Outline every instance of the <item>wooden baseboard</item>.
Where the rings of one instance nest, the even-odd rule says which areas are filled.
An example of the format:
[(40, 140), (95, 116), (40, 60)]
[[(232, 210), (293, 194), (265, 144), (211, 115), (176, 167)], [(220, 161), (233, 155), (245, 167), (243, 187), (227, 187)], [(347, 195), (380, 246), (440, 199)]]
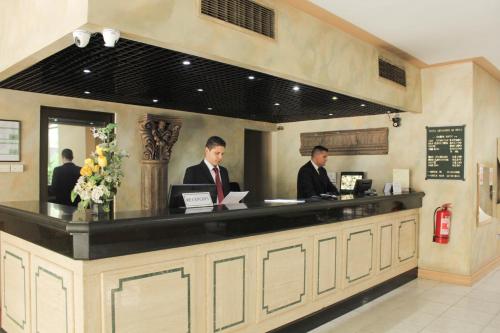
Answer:
[(420, 278), (434, 280), (454, 284), (470, 286), (474, 284), (480, 280), (486, 275), (500, 265), (500, 256), (483, 266), (477, 271), (471, 275), (465, 275), (442, 272), (424, 269), (418, 268), (418, 277)]

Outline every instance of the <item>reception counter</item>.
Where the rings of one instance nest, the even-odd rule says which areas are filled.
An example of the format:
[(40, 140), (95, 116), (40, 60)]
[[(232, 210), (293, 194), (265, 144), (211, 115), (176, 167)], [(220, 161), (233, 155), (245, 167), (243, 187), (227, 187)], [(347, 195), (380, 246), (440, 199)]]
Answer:
[(414, 269), (417, 265), (419, 212), (424, 194), (419, 192), (399, 195), (358, 198), (343, 197), (339, 200), (298, 203), (263, 203), (204, 208), (157, 211), (117, 212), (113, 214), (94, 214), (76, 211), (71, 207), (39, 202), (17, 202), (0, 204), (0, 233), (2, 294), (2, 328), (10, 332), (263, 332), (278, 328)]

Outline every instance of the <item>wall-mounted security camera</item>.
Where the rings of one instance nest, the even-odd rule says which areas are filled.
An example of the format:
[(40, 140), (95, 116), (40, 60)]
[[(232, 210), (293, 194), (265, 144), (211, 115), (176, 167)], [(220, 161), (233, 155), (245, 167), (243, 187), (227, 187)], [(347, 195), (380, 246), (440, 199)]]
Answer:
[(105, 47), (114, 47), (118, 41), (120, 37), (120, 33), (118, 30), (109, 28), (105, 28), (102, 32), (103, 38), (105, 43), (104, 44)]
[(400, 127), (401, 125), (401, 118), (399, 114), (395, 114), (394, 117), (391, 118), (393, 127)]
[(82, 48), (87, 46), (89, 42), (91, 35), (91, 33), (85, 30), (79, 29), (80, 30), (75, 30), (72, 35), (73, 35), (74, 44), (79, 47)]

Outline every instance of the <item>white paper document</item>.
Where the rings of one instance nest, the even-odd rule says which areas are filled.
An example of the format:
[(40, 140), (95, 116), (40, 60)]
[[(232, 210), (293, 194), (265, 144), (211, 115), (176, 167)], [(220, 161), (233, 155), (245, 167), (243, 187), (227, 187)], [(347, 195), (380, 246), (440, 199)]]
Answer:
[(233, 192), (235, 191), (231, 192), (225, 197), (221, 203), (222, 204), (226, 205), (235, 204), (239, 203), (249, 192), (250, 191)]
[(305, 200), (301, 200), (287, 199), (267, 199), (266, 198), (265, 203), (300, 203), (305, 203)]

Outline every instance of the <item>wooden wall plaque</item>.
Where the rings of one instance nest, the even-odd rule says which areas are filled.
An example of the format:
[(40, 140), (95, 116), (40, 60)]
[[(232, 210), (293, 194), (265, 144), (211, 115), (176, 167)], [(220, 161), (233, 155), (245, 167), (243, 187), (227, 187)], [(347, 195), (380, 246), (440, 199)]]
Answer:
[(319, 145), (325, 146), (329, 151), (329, 155), (379, 155), (388, 154), (388, 127), (383, 128), (364, 129), (335, 131), (300, 133), (301, 143), (300, 152), (302, 156), (309, 156), (314, 146)]

